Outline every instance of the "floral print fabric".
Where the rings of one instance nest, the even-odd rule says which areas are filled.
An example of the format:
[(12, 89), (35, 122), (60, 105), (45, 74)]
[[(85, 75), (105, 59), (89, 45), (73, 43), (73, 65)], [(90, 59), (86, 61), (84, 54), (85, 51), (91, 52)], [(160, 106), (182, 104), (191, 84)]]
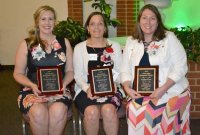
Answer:
[[(48, 53), (41, 48), (40, 44), (37, 46), (29, 49), (28, 52), (27, 71), (27, 77), (33, 82), (37, 84), (37, 67), (42, 66), (61, 66), (62, 78), (64, 77), (65, 73), (64, 71), (66, 62), (66, 47), (64, 43), (64, 38), (62, 43), (59, 39), (59, 42), (56, 38), (52, 43), (52, 51), (49, 53)], [(27, 113), (32, 105), (35, 104), (46, 102), (62, 102), (68, 106), (70, 105), (72, 100), (70, 92), (64, 95), (59, 95), (47, 97), (38, 97), (34, 95), (30, 87), (23, 87), (19, 93), (18, 101), (18, 105), (22, 113)]]

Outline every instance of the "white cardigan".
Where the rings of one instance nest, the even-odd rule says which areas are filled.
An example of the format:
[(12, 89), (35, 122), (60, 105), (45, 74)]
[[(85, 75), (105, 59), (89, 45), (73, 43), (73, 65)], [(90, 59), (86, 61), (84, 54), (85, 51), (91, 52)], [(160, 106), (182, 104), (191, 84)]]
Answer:
[[(89, 57), (86, 46), (86, 41), (83, 41), (75, 46), (73, 56), (74, 74), (75, 82), (76, 80), (75, 89), (75, 98), (83, 89), (86, 93), (86, 90), (91, 86), (87, 83), (88, 81), (88, 65)], [(112, 47), (114, 51), (111, 57), (111, 58), (114, 62), (114, 66), (113, 68), (116, 72), (120, 73), (120, 67), (122, 59), (122, 55), (120, 45), (116, 42), (109, 40), (107, 40), (109, 45), (112, 44)], [(120, 76), (116, 79), (116, 83), (120, 83)]]
[[(159, 45), (159, 49), (157, 50), (156, 55), (149, 55), (149, 60), (151, 65), (158, 65), (159, 67), (159, 86), (161, 86), (166, 82), (168, 78), (172, 79), (176, 84), (171, 87), (163, 96), (160, 100), (160, 103), (166, 101), (171, 97), (178, 95), (182, 92), (187, 88), (189, 84), (187, 79), (186, 78), (186, 74), (188, 69), (187, 64), (187, 59), (185, 51), (182, 45), (175, 35), (172, 32), (168, 31), (166, 33), (166, 38), (161, 41), (157, 42), (154, 44)], [(131, 83), (133, 83), (134, 77), (134, 67), (139, 65), (139, 63), (144, 53), (144, 47), (142, 42), (138, 43), (138, 40), (133, 39), (132, 37), (128, 37), (123, 53), (123, 57), (121, 69), (121, 83), (125, 82), (126, 81), (131, 81)]]

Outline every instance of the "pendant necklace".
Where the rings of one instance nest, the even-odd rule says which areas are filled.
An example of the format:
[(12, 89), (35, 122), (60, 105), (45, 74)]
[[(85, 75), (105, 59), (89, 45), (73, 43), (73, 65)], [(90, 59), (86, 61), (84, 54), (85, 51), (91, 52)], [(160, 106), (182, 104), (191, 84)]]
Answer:
[(143, 41), (145, 53), (146, 52), (148, 51), (148, 47), (151, 43), (153, 41), (147, 42)]

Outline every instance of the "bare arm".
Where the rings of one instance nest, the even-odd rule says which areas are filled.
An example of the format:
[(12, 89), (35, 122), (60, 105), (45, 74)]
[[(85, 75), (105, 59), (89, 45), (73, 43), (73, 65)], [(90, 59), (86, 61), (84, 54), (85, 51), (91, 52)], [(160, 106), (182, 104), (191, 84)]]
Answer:
[(125, 81), (122, 85), (127, 95), (133, 99), (135, 99), (141, 97), (141, 95), (135, 91), (135, 90), (130, 87), (130, 85), (131, 81)]
[(164, 94), (165, 93), (169, 90), (168, 89), (172, 87), (175, 83), (172, 79), (168, 79), (165, 84), (160, 87), (156, 89), (155, 90), (150, 96), (152, 98), (156, 98), (157, 99), (161, 98)]
[(66, 39), (65, 38), (66, 50), (66, 60), (65, 73), (65, 77), (63, 79), (63, 88), (65, 89), (68, 84), (73, 80), (74, 73), (73, 66), (73, 53), (72, 48), (69, 41)]
[(31, 88), (35, 95), (39, 95), (37, 94), (41, 92), (38, 89), (37, 85), (28, 79), (26, 75), (27, 63), (27, 56), (28, 54), (26, 41), (24, 39), (20, 44), (17, 50), (15, 60), (15, 66), (13, 76), (16, 81), (22, 85), (27, 87)]

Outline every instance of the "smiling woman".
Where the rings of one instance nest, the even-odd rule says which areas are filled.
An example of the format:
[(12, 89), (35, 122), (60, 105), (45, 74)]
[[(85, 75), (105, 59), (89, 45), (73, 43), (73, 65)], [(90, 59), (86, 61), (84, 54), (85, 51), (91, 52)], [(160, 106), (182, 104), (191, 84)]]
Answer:
[[(87, 135), (98, 135), (99, 129), (100, 120), (101, 118), (104, 124), (103, 129), (107, 135), (112, 135), (110, 134), (116, 135), (118, 131), (118, 124), (119, 120), (117, 115), (117, 111), (120, 107), (121, 104), (122, 94), (120, 90), (119, 77), (121, 58), (122, 58), (121, 53), (121, 49), (118, 43), (110, 40), (106, 38), (107, 34), (107, 24), (105, 18), (102, 13), (98, 12), (92, 12), (88, 17), (85, 24), (85, 28), (87, 33), (87, 39), (84, 41), (76, 45), (74, 49), (73, 61), (74, 69), (74, 76), (76, 83), (75, 92), (76, 92), (75, 96), (74, 101), (77, 106), (78, 110), (84, 115), (83, 119), (84, 123), (84, 128)], [(90, 69), (94, 69), (97, 71), (101, 71), (105, 66), (111, 68), (114, 73), (112, 77), (110, 73), (110, 77), (114, 79), (108, 83), (112, 84), (116, 87), (112, 87), (112, 92), (114, 88), (115, 93), (109, 93), (109, 96), (103, 96), (105, 93), (101, 96), (93, 95), (94, 88), (91, 81), (95, 80), (96, 78), (92, 77), (92, 73)], [(99, 86), (104, 86), (100, 89), (109, 88), (105, 85), (100, 84)], [(97, 79), (96, 84), (98, 83)]]
[[(72, 98), (69, 92), (64, 92), (67, 86), (73, 79), (72, 54), (72, 49), (70, 44), (68, 40), (64, 38), (61, 38), (53, 34), (53, 30), (55, 25), (56, 17), (55, 10), (51, 7), (47, 5), (39, 7), (34, 14), (34, 19), (35, 25), (34, 29), (30, 31), (29, 36), (20, 43), (18, 49), (16, 53), (15, 67), (13, 75), (16, 81), (23, 86), (19, 93), (18, 101), (18, 105), (20, 110), (24, 116), (28, 117), (31, 129), (33, 134), (42, 135), (46, 135), (50, 133), (57, 135), (61, 135), (64, 129), (67, 119), (67, 115), (69, 107), (71, 104)], [(47, 73), (55, 67), (60, 69), (58, 74), (60, 75), (58, 84), (60, 84), (59, 89), (60, 93), (52, 93), (52, 95), (48, 95), (40, 96), (43, 89), (40, 88), (41, 80), (45, 80), (45, 76), (39, 74), (41, 67), (45, 69)], [(52, 86), (52, 85), (51, 81), (46, 81), (46, 86)], [(52, 87), (49, 89), (44, 90), (52, 90)], [(52, 76), (52, 74), (47, 74)]]
[[(121, 82), (127, 94), (130, 98), (129, 102), (127, 105), (128, 133), (129, 135), (138, 134), (156, 134), (163, 135), (167, 134), (171, 135), (178, 134), (191, 134), (189, 126), (190, 108), (191, 100), (188, 80), (186, 76), (188, 68), (187, 65), (187, 60), (185, 51), (182, 45), (174, 33), (166, 29), (163, 23), (161, 16), (157, 7), (151, 4), (144, 5), (139, 12), (135, 30), (132, 32), (135, 34), (128, 38), (123, 53), (123, 57), (121, 69)], [(150, 71), (144, 67), (158, 67), (159, 71), (153, 75), (157, 81), (151, 81), (146, 85), (147, 82), (151, 77), (144, 78), (143, 74), (138, 71), (138, 67), (146, 72)], [(159, 85), (155, 87), (149, 96), (145, 96), (141, 90), (148, 90), (146, 86), (155, 85)], [(175, 108), (174, 104), (178, 105)], [(136, 119), (140, 121), (135, 122)]]

